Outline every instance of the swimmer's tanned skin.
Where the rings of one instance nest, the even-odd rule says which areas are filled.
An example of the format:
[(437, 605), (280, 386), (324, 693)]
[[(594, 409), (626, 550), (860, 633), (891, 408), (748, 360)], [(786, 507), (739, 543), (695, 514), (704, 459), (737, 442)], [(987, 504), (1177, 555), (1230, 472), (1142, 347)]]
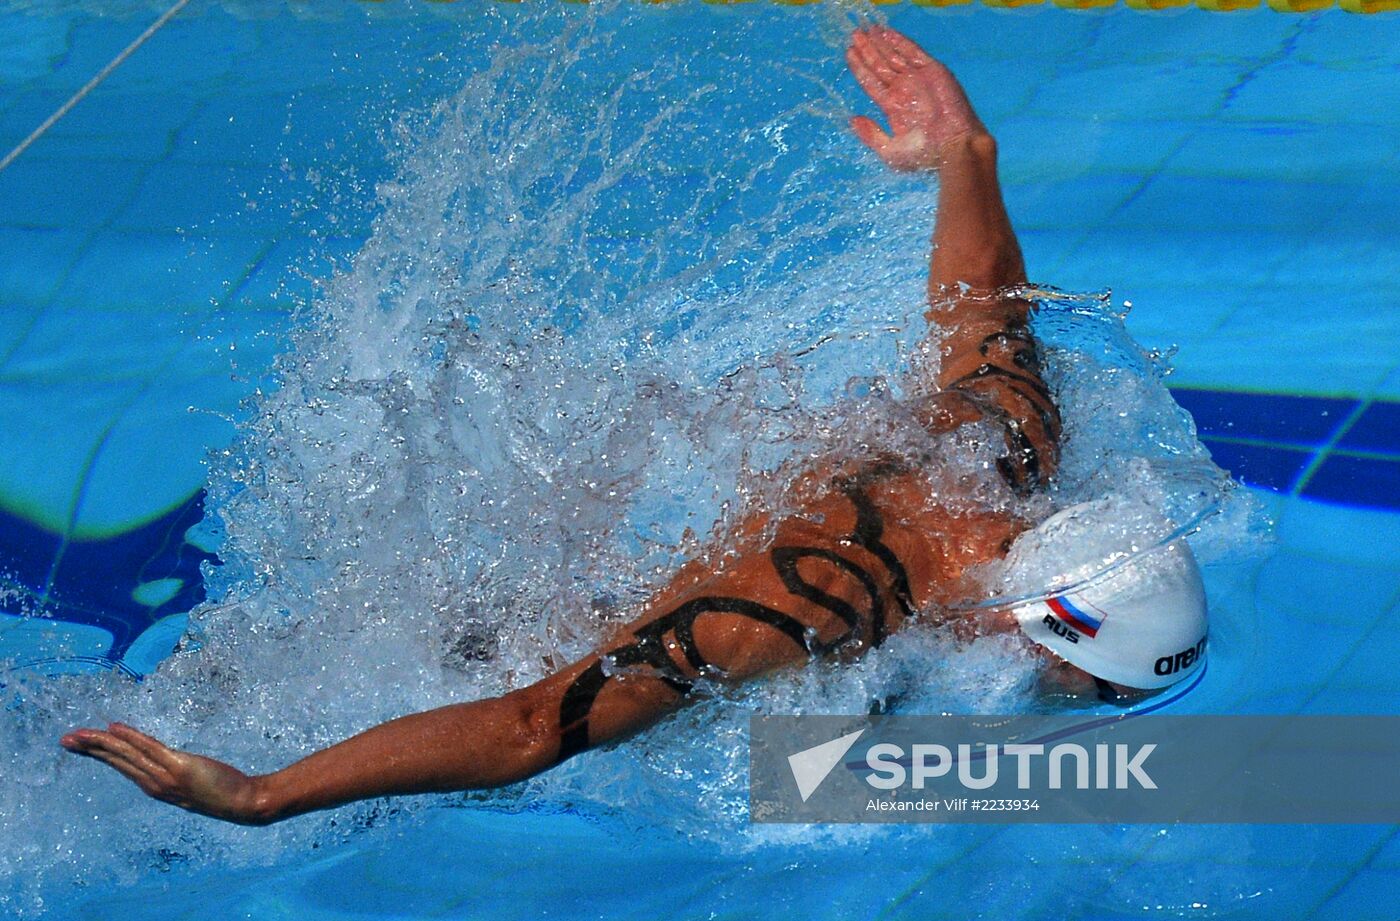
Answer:
[[(700, 674), (738, 682), (839, 649), (844, 656), (871, 647), (921, 610), (947, 600), (964, 568), (999, 557), (1024, 525), (1005, 516), (957, 517), (930, 501), (931, 487), (919, 472), (896, 461), (855, 464), (834, 460), (803, 477), (816, 486), (799, 512), (775, 523), (761, 514), (742, 523), (735, 538), (742, 552), (718, 573), (693, 561), (645, 605), (639, 617), (595, 653), (526, 688), (490, 699), (444, 707), (384, 723), (267, 776), (249, 776), (219, 761), (170, 748), (127, 725), (75, 730), (62, 738), (63, 747), (110, 764), (153, 798), (230, 822), (258, 825), (368, 797), (501, 786), (535, 775), (588, 748), (626, 736), (654, 723), (683, 703)], [(1042, 378), (1025, 302), (995, 293), (1026, 281), (1022, 256), (1002, 201), (997, 178), (996, 146), (949, 70), (891, 28), (873, 27), (855, 32), (845, 56), (852, 73), (888, 119), (889, 134), (867, 117), (852, 118), (853, 132), (893, 170), (939, 172), (940, 182), (928, 291), (930, 321), (947, 329), (938, 379), (910, 407), (922, 424), (939, 433), (976, 421), (994, 421), (1006, 444), (999, 471), (1017, 493), (1031, 492), (1052, 475), (1057, 462), (1058, 412)]]

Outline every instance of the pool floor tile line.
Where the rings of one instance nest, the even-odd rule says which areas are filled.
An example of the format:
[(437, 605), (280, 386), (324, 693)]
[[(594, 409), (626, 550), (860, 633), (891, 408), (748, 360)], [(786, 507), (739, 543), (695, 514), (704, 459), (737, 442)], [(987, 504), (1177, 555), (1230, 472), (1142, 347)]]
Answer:
[[(1331, 904), (1345, 902), (1344, 895), (1360, 882), (1369, 882), (1377, 878), (1387, 878), (1384, 890), (1389, 892), (1392, 910), (1400, 914), (1400, 872), (1383, 870), (1374, 866), (1377, 857), (1400, 831), (1400, 826), (1392, 826), (1387, 834), (1382, 837), (1370, 847), (1363, 860), (1353, 867), (1351, 873), (1337, 883), (1308, 913), (1308, 917), (1322, 917)], [(1353, 918), (1362, 917), (1356, 913), (1361, 909), (1380, 908), (1382, 906), (1364, 906), (1350, 905), (1340, 917)]]
[[(1319, 448), (1309, 465), (1300, 475), (1294, 486), (1294, 494), (1301, 494), (1308, 488), (1313, 478), (1328, 460), (1332, 450), (1352, 427), (1361, 419), (1371, 404), (1369, 399), (1358, 401), (1345, 419)], [(1400, 502), (1400, 493), (1394, 497), (1396, 502)], [(1367, 488), (1367, 494), (1373, 493), (1375, 489)], [(1363, 465), (1368, 468), (1375, 465)]]
[(1335, 446), (1336, 451), (1354, 451), (1400, 452), (1400, 403), (1381, 399), (1369, 400), (1363, 412), (1347, 430), (1340, 434)]

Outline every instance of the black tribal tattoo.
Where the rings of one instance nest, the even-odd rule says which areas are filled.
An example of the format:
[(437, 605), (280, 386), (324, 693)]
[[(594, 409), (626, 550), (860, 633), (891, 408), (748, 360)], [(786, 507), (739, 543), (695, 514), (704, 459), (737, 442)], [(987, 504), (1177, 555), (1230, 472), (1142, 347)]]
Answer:
[[(877, 509), (855, 481), (845, 481), (839, 485), (856, 510), (857, 519), (853, 532), (845, 540), (871, 553), (885, 570), (892, 587), (892, 598), (886, 596), (876, 578), (859, 563), (828, 548), (785, 546), (773, 548), (768, 555), (786, 591), (837, 616), (847, 629), (831, 642), (820, 642), (808, 627), (791, 614), (743, 598), (710, 596), (693, 599), (634, 630), (632, 642), (613, 650), (579, 675), (564, 693), (560, 708), (561, 744), (556, 760), (560, 762), (589, 747), (588, 717), (602, 689), (613, 678), (639, 668), (683, 697), (691, 691), (695, 681), (673, 662), (665, 639), (669, 634), (696, 675), (713, 668), (696, 645), (693, 629), (696, 618), (708, 612), (736, 614), (778, 629), (811, 656), (832, 652), (858, 635), (863, 621), (869, 623), (871, 645), (879, 645), (886, 636), (885, 611), (890, 600), (906, 618), (915, 610), (906, 568), (892, 549), (882, 542), (884, 525)], [(821, 559), (854, 577), (864, 591), (865, 610), (822, 590), (802, 576), (798, 564), (805, 559)]]
[[(979, 352), (990, 360), (951, 384), (949, 389), (957, 389), (982, 398), (981, 404), (1003, 427), (1008, 453), (997, 461), (998, 470), (1013, 490), (1022, 495), (1030, 493), (1044, 481), (1046, 470), (1037, 441), (1052, 452), (1061, 430), (1061, 421), (1052, 396), (1040, 377), (1041, 367), (1036, 341), (1025, 327), (1011, 326), (987, 336), (979, 346)], [(1029, 407), (1042, 430), (1042, 438), (1037, 439), (1026, 431), (1024, 421), (1009, 411), (997, 398), (1015, 398)]]
[[(589, 747), (589, 715), (600, 693), (610, 680), (639, 669), (683, 697), (692, 691), (696, 676), (714, 668), (697, 647), (693, 631), (696, 618), (706, 613), (733, 613), (780, 630), (809, 655), (827, 654), (855, 638), (867, 621), (871, 645), (879, 645), (886, 636), (885, 613), (891, 601), (906, 618), (916, 609), (905, 566), (882, 538), (884, 524), (876, 508), (854, 477), (838, 484), (857, 512), (855, 529), (843, 542), (861, 547), (881, 563), (893, 593), (887, 598), (878, 580), (858, 562), (829, 548), (786, 546), (771, 548), (769, 558), (786, 591), (838, 617), (847, 629), (831, 642), (820, 642), (810, 628), (788, 613), (742, 598), (710, 596), (692, 599), (633, 631), (633, 640), (594, 662), (565, 690), (560, 707), (561, 745), (556, 761), (562, 761)], [(997, 461), (1000, 473), (1017, 493), (1027, 494), (1043, 481), (1046, 470), (1038, 444), (1053, 453), (1062, 426), (1052, 395), (1040, 378), (1040, 361), (1035, 340), (1025, 327), (1011, 326), (985, 337), (978, 350), (989, 360), (949, 386), (973, 398), (980, 407), (1003, 426), (1008, 453)], [(812, 559), (822, 560), (852, 576), (864, 591), (864, 609), (826, 592), (803, 577), (798, 563)], [(1011, 398), (1027, 405), (1030, 414), (1014, 413), (1004, 405)], [(689, 672), (675, 664), (668, 648), (679, 648)], [(1024, 419), (1035, 419), (1041, 433), (1026, 432)], [(870, 469), (866, 476), (879, 476), (891, 471), (887, 465)]]

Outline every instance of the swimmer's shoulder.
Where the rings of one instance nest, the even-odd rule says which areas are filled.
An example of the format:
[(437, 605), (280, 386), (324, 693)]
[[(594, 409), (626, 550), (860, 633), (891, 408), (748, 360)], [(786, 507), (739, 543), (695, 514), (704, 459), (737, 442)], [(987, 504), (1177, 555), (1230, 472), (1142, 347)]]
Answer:
[(905, 402), (914, 418), (933, 435), (946, 434), (964, 425), (977, 422), (986, 418), (988, 413), (986, 404), (968, 393), (958, 390), (941, 390), (909, 396)]

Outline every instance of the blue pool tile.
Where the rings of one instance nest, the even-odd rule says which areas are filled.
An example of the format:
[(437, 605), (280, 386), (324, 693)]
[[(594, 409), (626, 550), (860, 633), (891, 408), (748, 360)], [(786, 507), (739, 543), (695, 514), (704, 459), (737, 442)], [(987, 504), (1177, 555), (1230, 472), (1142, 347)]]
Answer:
[(1368, 687), (1394, 695), (1399, 690), (1394, 681), (1397, 644), (1394, 639), (1400, 629), (1400, 604), (1396, 603), (1395, 596), (1400, 589), (1392, 580), (1385, 583), (1391, 590), (1392, 604), (1379, 610), (1358, 604), (1354, 608), (1354, 620), (1358, 633), (1364, 629), (1364, 633), (1350, 651), (1336, 680), (1336, 684), (1354, 687)]
[(14, 433), (24, 433), (23, 448), (0, 453), (0, 491), (6, 506), (55, 531), (65, 530), (91, 455), (111, 420), (141, 387), (136, 382), (95, 389), (83, 382), (10, 381), (0, 391), (0, 430), (7, 433), (12, 445)]
[(24, 158), (52, 163), (55, 167), (77, 171), (91, 170), (107, 163), (124, 163), (130, 168), (146, 168), (166, 157), (171, 145), (170, 133), (149, 132), (138, 134), (89, 134), (75, 131), (61, 122), (24, 154)]
[(0, 112), (0, 143), (6, 153), (25, 138), (70, 97), (71, 91), (31, 87), (20, 93), (8, 92), (4, 107)]
[[(1335, 210), (1348, 203), (1350, 188), (1339, 184), (1314, 180), (1310, 182), (1261, 178), (1246, 179), (1171, 175), (1164, 173), (1155, 176), (1127, 206), (1110, 219), (1109, 226), (1137, 229), (1167, 229), (1183, 227), (1237, 232), (1243, 215), (1247, 215), (1250, 228), (1295, 233), (1315, 232)], [(1225, 254), (1231, 258), (1235, 252), (1255, 248), (1239, 240)]]
[(1008, 210), (1015, 216), (1018, 227), (1050, 229), (1063, 228), (1067, 214), (1073, 214), (1076, 220), (1091, 225), (1097, 225), (1118, 208), (1141, 182), (1139, 177), (1128, 175), (1093, 175), (1070, 179), (1051, 181), (1030, 181), (1007, 185), (1004, 190)]
[[(202, 487), (206, 476), (205, 452), (229, 445), (234, 431), (228, 417), (237, 411), (238, 403), (251, 389), (253, 383), (234, 381), (226, 369), (221, 373), (213, 360), (205, 374), (195, 367), (172, 368), (168, 379), (163, 379), (159, 390), (146, 392), (122, 410), (86, 475), (83, 501), (74, 525), (84, 533), (112, 534), (166, 512)], [(140, 471), (142, 490), (130, 489), (133, 471)]]
[(1209, 450), (1215, 463), (1248, 485), (1284, 491), (1291, 489), (1300, 473), (1306, 468), (1312, 457), (1310, 450), (1222, 441), (1203, 436), (1202, 441)]
[[(1336, 312), (1330, 304), (1334, 297), (1327, 290), (1342, 282), (1348, 290), (1348, 301), (1359, 292), (1368, 292), (1367, 301), (1376, 294), (1392, 303), (1397, 302), (1400, 285), (1400, 255), (1387, 236), (1352, 224), (1352, 218), (1342, 214), (1332, 216), (1323, 232), (1309, 236), (1296, 236), (1283, 251), (1288, 255), (1278, 265), (1275, 279), (1295, 287), (1298, 303), (1314, 305), (1319, 317), (1332, 317)], [(1386, 159), (1394, 160), (1400, 154), (1398, 150)]]
[(1078, 234), (1061, 228), (1051, 229), (1026, 229), (1017, 231), (1027, 266), (1031, 266), (1031, 273), (1034, 278), (1049, 283), (1051, 278), (1056, 279), (1056, 286), (1071, 289), (1080, 286), (1087, 288), (1103, 283), (1101, 278), (1091, 277), (1081, 282), (1068, 276), (1058, 267), (1068, 260), (1079, 246)]
[[(1375, 348), (1372, 343), (1386, 341), (1397, 321), (1368, 298), (1354, 297), (1347, 313), (1322, 319), (1303, 310), (1290, 316), (1254, 308), (1248, 298), (1210, 337), (1197, 340), (1178, 357), (1178, 366), (1191, 373), (1191, 385), (1219, 389), (1329, 396), (1370, 394), (1393, 368), (1394, 358), (1388, 350)], [(1400, 314), (1387, 305), (1390, 314)]]
[(1386, 840), (1372, 859), (1371, 864), (1374, 868), (1400, 871), (1400, 826), (1394, 826), (1391, 830)]
[(1363, 867), (1354, 877), (1344, 883), (1339, 890), (1323, 902), (1311, 916), (1318, 921), (1357, 921), (1361, 919), (1379, 919), (1400, 917), (1400, 870)]
[(49, 299), (89, 244), (90, 234), (75, 230), (52, 228), (28, 228), (0, 224), (0, 252), (6, 255), (0, 259), (0, 306), (0, 327), (8, 322), (10, 310), (22, 304), (41, 304)]
[(253, 23), (221, 13), (218, 9), (210, 9), (199, 18), (183, 16), (170, 20), (138, 53), (131, 56), (109, 80), (111, 84), (124, 90), (161, 90), (169, 86), (171, 71), (179, 72), (181, 87), (217, 93), (218, 81), (235, 67), (239, 59), (253, 51)]
[(1300, 628), (1345, 629), (1352, 631), (1372, 622), (1378, 613), (1388, 610), (1395, 601), (1400, 587), (1394, 583), (1394, 565), (1353, 563), (1316, 557), (1285, 547), (1280, 549), (1260, 567), (1256, 587), (1256, 597), (1264, 609), (1283, 611), (1296, 621)]
[(1157, 15), (1114, 15), (1107, 17), (1091, 48), (1085, 50), (1084, 54), (1120, 57), (1124, 48), (1137, 49), (1132, 56), (1134, 60), (1149, 61), (1183, 68), (1181, 79), (1189, 80), (1190, 67), (1203, 57), (1212, 62), (1232, 62), (1238, 65), (1249, 65), (1277, 53), (1297, 28), (1287, 18), (1264, 15), (1236, 14), (1224, 16), (1187, 7), (1171, 11), (1170, 29)]
[(129, 162), (71, 163), (21, 158), (0, 174), (0, 222), (35, 227), (57, 227), (71, 230), (101, 227), (131, 198), (144, 171), (144, 165)]
[[(1373, 69), (1344, 69), (1311, 65), (1289, 60), (1262, 69), (1235, 93), (1222, 117), (1255, 121), (1341, 123), (1359, 125), (1400, 125), (1400, 110), (1382, 88), (1382, 77)], [(1378, 40), (1372, 36), (1367, 42)]]
[(0, 85), (15, 86), (46, 75), (61, 61), (68, 50), (67, 36), (69, 20), (75, 13), (58, 9), (49, 9), (42, 15), (7, 15), (5, 25), (6, 41), (0, 48)]
[(263, 244), (258, 238), (229, 236), (192, 241), (173, 233), (106, 232), (98, 234), (55, 296), (55, 303), (67, 309), (95, 310), (110, 306), (139, 307), (143, 309), (201, 311), (223, 298), (250, 271)]
[[(939, 47), (940, 41), (947, 50), (946, 57), (951, 61), (973, 59), (1019, 62), (1055, 54), (1057, 50), (1048, 48), (1044, 38), (1045, 23), (1036, 16), (1006, 15), (1006, 11), (993, 11), (989, 15), (962, 17), (937, 17), (928, 15), (928, 11), (914, 6), (901, 4), (890, 8), (899, 29), (908, 27), (908, 35), (930, 47)], [(1077, 21), (1057, 23), (1057, 27), (1063, 27), (1067, 49), (1084, 48), (1100, 27), (1091, 20), (1085, 18)], [(965, 36), (962, 41), (948, 41), (949, 33)], [(999, 69), (1002, 65), (991, 68), (982, 63), (981, 70)], [(982, 42), (972, 41), (973, 36), (983, 36)]]
[(1166, 166), (1171, 174), (1243, 179), (1253, 177), (1310, 182), (1323, 175), (1336, 180), (1366, 181), (1379, 165), (1388, 162), (1394, 151), (1395, 139), (1385, 132), (1358, 132), (1343, 125), (1256, 124), (1233, 122), (1214, 122), (1199, 126)]
[(1146, 175), (1160, 165), (1163, 160), (1194, 128), (1187, 122), (1151, 122), (1136, 120), (1098, 120), (1087, 123), (1066, 118), (1025, 115), (1003, 121), (996, 128), (1003, 184), (1014, 184), (1031, 179), (1066, 179), (1103, 172)]
[[(1400, 689), (1357, 686), (1346, 673), (1337, 676), (1299, 708), (1299, 712), (1306, 714), (1333, 715), (1378, 714), (1383, 715), (1400, 714)], [(1389, 677), (1390, 671), (1384, 676), (1373, 676), (1384, 680)]]
[(172, 234), (186, 231), (201, 238), (253, 235), (274, 236), (285, 227), (290, 217), (291, 203), (279, 197), (263, 195), (263, 190), (281, 176), (274, 166), (254, 167), (169, 161), (154, 165), (143, 179), (137, 194), (112, 224), (112, 229), (122, 232)]
[(1173, 387), (1175, 400), (1193, 416), (1200, 434), (1288, 443), (1296, 445), (1316, 445), (1326, 442), (1357, 405), (1357, 401), (1348, 399), (1233, 392)]
[(1400, 461), (1386, 461), (1335, 454), (1331, 454), (1303, 485), (1302, 496), (1327, 501), (1370, 506), (1400, 511)]
[(4, 364), (0, 380), (38, 382), (80, 382), (95, 389), (124, 381), (143, 381), (159, 367), (185, 334), (191, 318), (173, 311), (114, 309), (97, 302), (89, 309), (64, 309), (56, 307), (43, 311), (32, 324), (24, 340)]
[(111, 61), (145, 29), (155, 17), (143, 16), (112, 20), (99, 16), (81, 16), (75, 18), (68, 32), (68, 51), (50, 77), (51, 84), (70, 93), (79, 88)]
[(1337, 449), (1387, 453), (1400, 455), (1400, 402), (1381, 401), (1370, 404), (1337, 443)]
[(1318, 27), (1305, 30), (1297, 39), (1293, 49), (1292, 58), (1300, 63), (1328, 67), (1345, 67), (1358, 70), (1392, 66), (1394, 61), (1394, 49), (1400, 46), (1400, 18), (1389, 16), (1344, 16), (1326, 15)]
[[(1083, 244), (1089, 260), (1097, 260), (1099, 267), (1097, 286), (1108, 285), (1113, 287), (1150, 286), (1172, 296), (1160, 300), (1164, 308), (1175, 309), (1178, 304), (1231, 299), (1234, 307), (1242, 303), (1247, 279), (1268, 278), (1296, 246), (1296, 234), (1262, 229), (1252, 231), (1249, 246), (1241, 246), (1238, 235), (1230, 230), (1177, 226), (1145, 228), (1093, 228)], [(1067, 214), (1073, 214), (1073, 202), (1064, 202)]]
[(1327, 503), (1293, 499), (1282, 505), (1276, 513), (1277, 533), (1280, 542), (1321, 561), (1345, 561), (1365, 566), (1374, 565), (1393, 568), (1395, 564), (1395, 548), (1400, 545), (1400, 516), (1386, 510), (1348, 507)]
[[(106, 146), (111, 149), (120, 150), (119, 144), (128, 144), (133, 149), (146, 149), (156, 143), (163, 152), (171, 133), (187, 122), (203, 102), (183, 88), (176, 92), (136, 91), (122, 90), (111, 84), (105, 83), (77, 105), (52, 129), (54, 133), (95, 139), (110, 138), (115, 142)], [(100, 146), (94, 146), (94, 152), (99, 156), (107, 152)]]
[[(1283, 362), (1303, 353), (1306, 347), (1325, 348), (1335, 364), (1357, 361), (1372, 367), (1389, 367), (1393, 356), (1381, 345), (1400, 335), (1400, 311), (1394, 310), (1400, 287), (1393, 281), (1383, 284), (1358, 284), (1347, 291), (1345, 310), (1335, 307), (1336, 296), (1306, 277), (1300, 281), (1290, 276), (1298, 254), (1285, 251), (1274, 272), (1244, 287), (1251, 310), (1242, 310), (1223, 331), (1233, 336), (1253, 338), (1253, 351), (1265, 358), (1276, 356)], [(1276, 392), (1311, 392), (1307, 388)], [(1350, 274), (1345, 267), (1337, 265), (1339, 273)], [(1370, 391), (1352, 391), (1352, 396)]]
[[(1400, 233), (1400, 188), (1388, 183), (1372, 181), (1368, 183), (1354, 183), (1347, 186), (1351, 194), (1330, 214), (1325, 229), (1327, 233), (1345, 237), (1370, 236), (1374, 239), (1393, 240), (1396, 233)], [(1385, 264), (1395, 265), (1396, 260), (1393, 247)]]
[[(169, 146), (171, 133), (188, 119), (199, 100), (185, 93), (133, 93), (113, 92), (105, 83), (75, 106), (30, 147), (23, 159), (90, 160), (86, 168), (91, 170), (104, 161), (151, 161), (163, 157)], [(36, 128), (69, 98), (67, 93), (23, 94), (22, 101), (0, 114), (0, 141), (7, 141), (6, 150)]]
[(1397, 355), (1390, 371), (1376, 388), (1374, 394), (1377, 398), (1389, 401), (1400, 401), (1400, 355)]
[(275, 163), (277, 155), (302, 139), (291, 137), (294, 132), (300, 134), (302, 127), (292, 115), (299, 109), (297, 102), (284, 93), (262, 94), (222, 94), (210, 100), (175, 134), (172, 159), (206, 163), (231, 164)]
[[(1145, 341), (1144, 336), (1154, 340), (1150, 345), (1184, 345), (1198, 337), (1207, 336), (1225, 322), (1240, 306), (1240, 299), (1215, 285), (1181, 281), (1169, 277), (1163, 264), (1143, 265), (1152, 260), (1151, 242), (1135, 242), (1123, 235), (1094, 234), (1076, 241), (1078, 245), (1059, 262), (1042, 271), (1038, 262), (1034, 276), (1073, 290), (1110, 289), (1114, 306), (1128, 313), (1126, 325), (1136, 340)], [(1164, 262), (1174, 257), (1162, 255)]]
[[(1239, 80), (1238, 66), (1202, 61), (1192, 66), (1172, 62), (1159, 64), (1125, 63), (1098, 67), (1082, 65), (1068, 69), (1051, 82), (1039, 87), (1027, 109), (1028, 114), (1076, 118), (1087, 121), (1097, 118), (1143, 118), (1181, 120), (1209, 117), (1214, 113), (1227, 91)], [(1191, 92), (1182, 92), (1179, 85), (1184, 79), (1190, 82)]]

